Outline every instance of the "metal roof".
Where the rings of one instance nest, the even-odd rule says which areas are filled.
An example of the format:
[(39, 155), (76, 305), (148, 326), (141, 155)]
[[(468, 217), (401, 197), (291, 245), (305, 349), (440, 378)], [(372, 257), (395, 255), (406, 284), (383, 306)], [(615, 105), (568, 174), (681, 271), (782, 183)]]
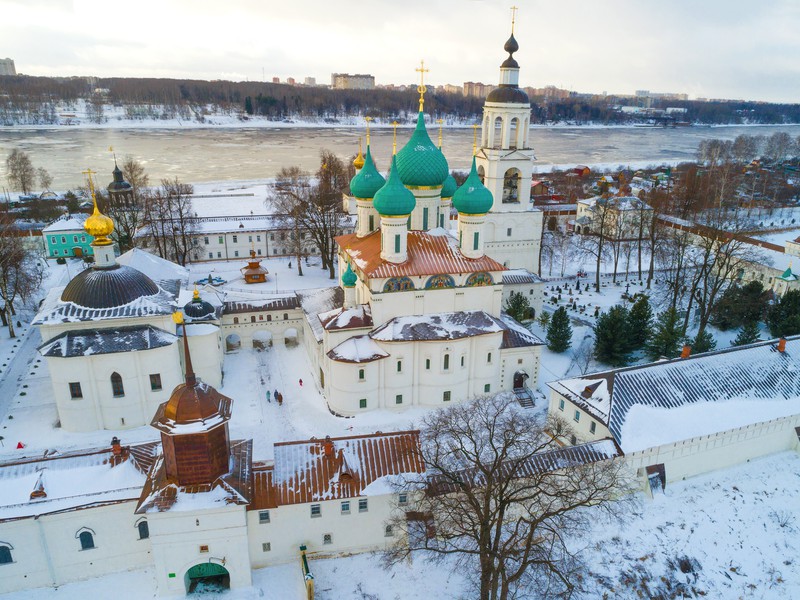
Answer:
[(228, 301), (224, 303), (224, 314), (230, 314), (256, 312), (290, 310), (300, 308), (300, 299), (295, 295), (262, 300), (240, 301)]
[(147, 350), (169, 346), (177, 341), (178, 337), (173, 334), (149, 325), (104, 329), (88, 329), (67, 331), (41, 345), (38, 349), (43, 356), (62, 358)]
[(159, 293), (159, 287), (146, 275), (140, 271), (131, 267), (116, 264), (108, 268), (92, 267), (81, 272), (69, 281), (62, 293), (61, 300), (65, 302), (71, 302), (76, 305), (88, 308), (111, 308), (125, 305), (139, 298), (155, 295)]

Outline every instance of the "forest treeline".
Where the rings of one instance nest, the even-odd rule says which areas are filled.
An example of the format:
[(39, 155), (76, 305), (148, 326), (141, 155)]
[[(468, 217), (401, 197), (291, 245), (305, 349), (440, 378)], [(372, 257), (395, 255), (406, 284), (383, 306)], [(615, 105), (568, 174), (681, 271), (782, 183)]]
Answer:
[[(376, 118), (406, 121), (416, 115), (418, 98), (416, 91), (378, 89), (370, 90), (345, 90), (271, 83), (140, 78), (37, 77), (20, 75), (0, 77), (0, 122), (7, 125), (57, 123), (62, 113), (77, 109), (79, 99), (86, 101), (87, 117), (101, 122), (104, 118), (104, 106), (113, 105), (125, 108), (125, 119), (163, 119), (178, 118), (202, 120), (209, 110), (215, 114), (256, 115), (277, 119), (296, 118), (329, 119), (368, 114)], [(677, 107), (686, 109), (680, 120), (705, 124), (733, 124), (750, 123), (767, 124), (800, 123), (800, 104), (777, 104), (737, 101), (657, 101), (653, 108)], [(618, 106), (633, 103), (631, 98), (577, 96), (554, 100), (533, 96), (532, 100), (532, 123), (561, 122), (608, 124), (625, 124), (648, 117), (621, 113)], [(426, 97), (426, 111), (435, 117), (448, 117), (459, 120), (476, 119), (482, 114), (483, 99), (458, 93), (431, 91)]]

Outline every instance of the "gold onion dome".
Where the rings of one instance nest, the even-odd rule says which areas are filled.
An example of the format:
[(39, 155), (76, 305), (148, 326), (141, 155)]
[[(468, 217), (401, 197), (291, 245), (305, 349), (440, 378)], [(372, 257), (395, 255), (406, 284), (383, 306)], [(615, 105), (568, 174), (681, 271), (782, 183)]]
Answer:
[(357, 169), (362, 169), (365, 163), (365, 159), (360, 149), (358, 154), (353, 161), (353, 166)]
[(85, 231), (94, 238), (93, 244), (98, 245), (108, 245), (112, 244), (112, 240), (108, 237), (114, 232), (114, 225), (112, 219), (100, 212), (98, 208), (96, 199), (93, 195), (94, 207), (92, 215), (85, 220), (84, 225)]

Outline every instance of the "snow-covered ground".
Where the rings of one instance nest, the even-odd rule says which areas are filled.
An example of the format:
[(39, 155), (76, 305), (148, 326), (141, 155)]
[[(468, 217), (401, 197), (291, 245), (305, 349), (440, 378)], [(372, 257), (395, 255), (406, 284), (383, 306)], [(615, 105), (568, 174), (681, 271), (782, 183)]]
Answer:
[[(695, 598), (734, 599), (792, 599), (800, 597), (800, 570), (797, 558), (800, 548), (800, 456), (790, 451), (675, 484), (653, 500), (642, 499), (638, 508), (615, 523), (595, 518), (595, 527), (573, 542), (575, 550), (581, 549), (589, 572), (579, 599)], [(310, 561), (318, 600), (453, 600), (475, 596), (462, 570), (449, 563), (433, 564), (420, 558), (384, 571), (379, 553)], [(13, 594), (14, 600), (70, 600), (117, 597), (120, 589), (126, 590), (125, 597), (134, 600), (156, 597), (153, 569), (144, 569), (62, 586), (56, 590), (45, 588)], [(299, 565), (294, 563), (253, 571), (253, 587), (213, 596), (231, 600), (301, 600), (303, 592)]]

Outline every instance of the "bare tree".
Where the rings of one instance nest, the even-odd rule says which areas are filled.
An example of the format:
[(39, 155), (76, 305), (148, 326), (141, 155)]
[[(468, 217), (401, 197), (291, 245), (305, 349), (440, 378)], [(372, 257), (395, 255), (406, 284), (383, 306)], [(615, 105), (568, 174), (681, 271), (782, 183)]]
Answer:
[(34, 188), (36, 177), (36, 171), (33, 166), (29, 155), (23, 151), (17, 149), (13, 149), (6, 159), (7, 177), (10, 186), (20, 191), (24, 194), (28, 194)]
[(282, 226), (290, 230), (290, 248), (295, 257), (299, 276), (303, 276), (302, 265), (302, 249), (301, 236), (302, 222), (306, 219), (306, 215), (312, 203), (312, 184), (310, 174), (296, 166), (282, 168), (279, 172), (273, 188), (274, 192), (268, 201), (272, 201), (272, 205), (278, 212), (278, 219)]
[(40, 167), (36, 170), (41, 189), (45, 191), (49, 190), (51, 183), (52, 185), (53, 178), (45, 168)]
[(122, 254), (135, 246), (135, 235), (143, 225), (144, 213), (143, 207), (149, 194), (147, 187), (148, 177), (140, 163), (129, 156), (123, 166), (130, 167), (134, 174), (133, 178), (137, 185), (132, 184), (130, 175), (123, 169), (123, 175), (131, 185), (131, 189), (111, 191), (111, 185), (107, 194), (101, 194), (98, 190), (98, 201), (103, 207), (103, 211), (116, 223), (113, 236)]
[(16, 301), (27, 302), (40, 287), (43, 276), (42, 264), (33, 250), (26, 249), (17, 236), (12, 220), (4, 215), (0, 220), (0, 298), (3, 302), (0, 312), (3, 325), (7, 326), (11, 338), (16, 337), (12, 317), (16, 314), (14, 306)]
[[(422, 484), (418, 481), (412, 509), (390, 521), (394, 530), (405, 533), (386, 554), (387, 563), (399, 562), (418, 550), (435, 560), (453, 556), (467, 572), (477, 573), (480, 600), (508, 600), (523, 586), (545, 598), (571, 595), (582, 568), (578, 556), (567, 543), (568, 537), (581, 533), (598, 510), (614, 514), (620, 505), (616, 501), (629, 489), (621, 459), (590, 463), (569, 459), (555, 438), (568, 433), (568, 427), (558, 420), (545, 421), (518, 407), (512, 395), (503, 393), (430, 413), (423, 418), (418, 451), (427, 471)], [(410, 480), (398, 485), (414, 490)], [(538, 468), (543, 462), (558, 467)]]
[(783, 163), (792, 153), (794, 149), (794, 144), (790, 135), (785, 132), (774, 132), (766, 141), (764, 152), (764, 157), (774, 163), (779, 164)]
[(194, 190), (191, 185), (182, 183), (176, 178), (172, 180), (163, 178), (161, 187), (147, 197), (143, 205), (143, 221), (147, 229), (147, 235), (153, 243), (157, 254), (163, 258), (174, 261), (183, 266), (187, 263), (192, 246), (192, 234), (196, 228), (196, 217), (192, 211), (191, 196)]

